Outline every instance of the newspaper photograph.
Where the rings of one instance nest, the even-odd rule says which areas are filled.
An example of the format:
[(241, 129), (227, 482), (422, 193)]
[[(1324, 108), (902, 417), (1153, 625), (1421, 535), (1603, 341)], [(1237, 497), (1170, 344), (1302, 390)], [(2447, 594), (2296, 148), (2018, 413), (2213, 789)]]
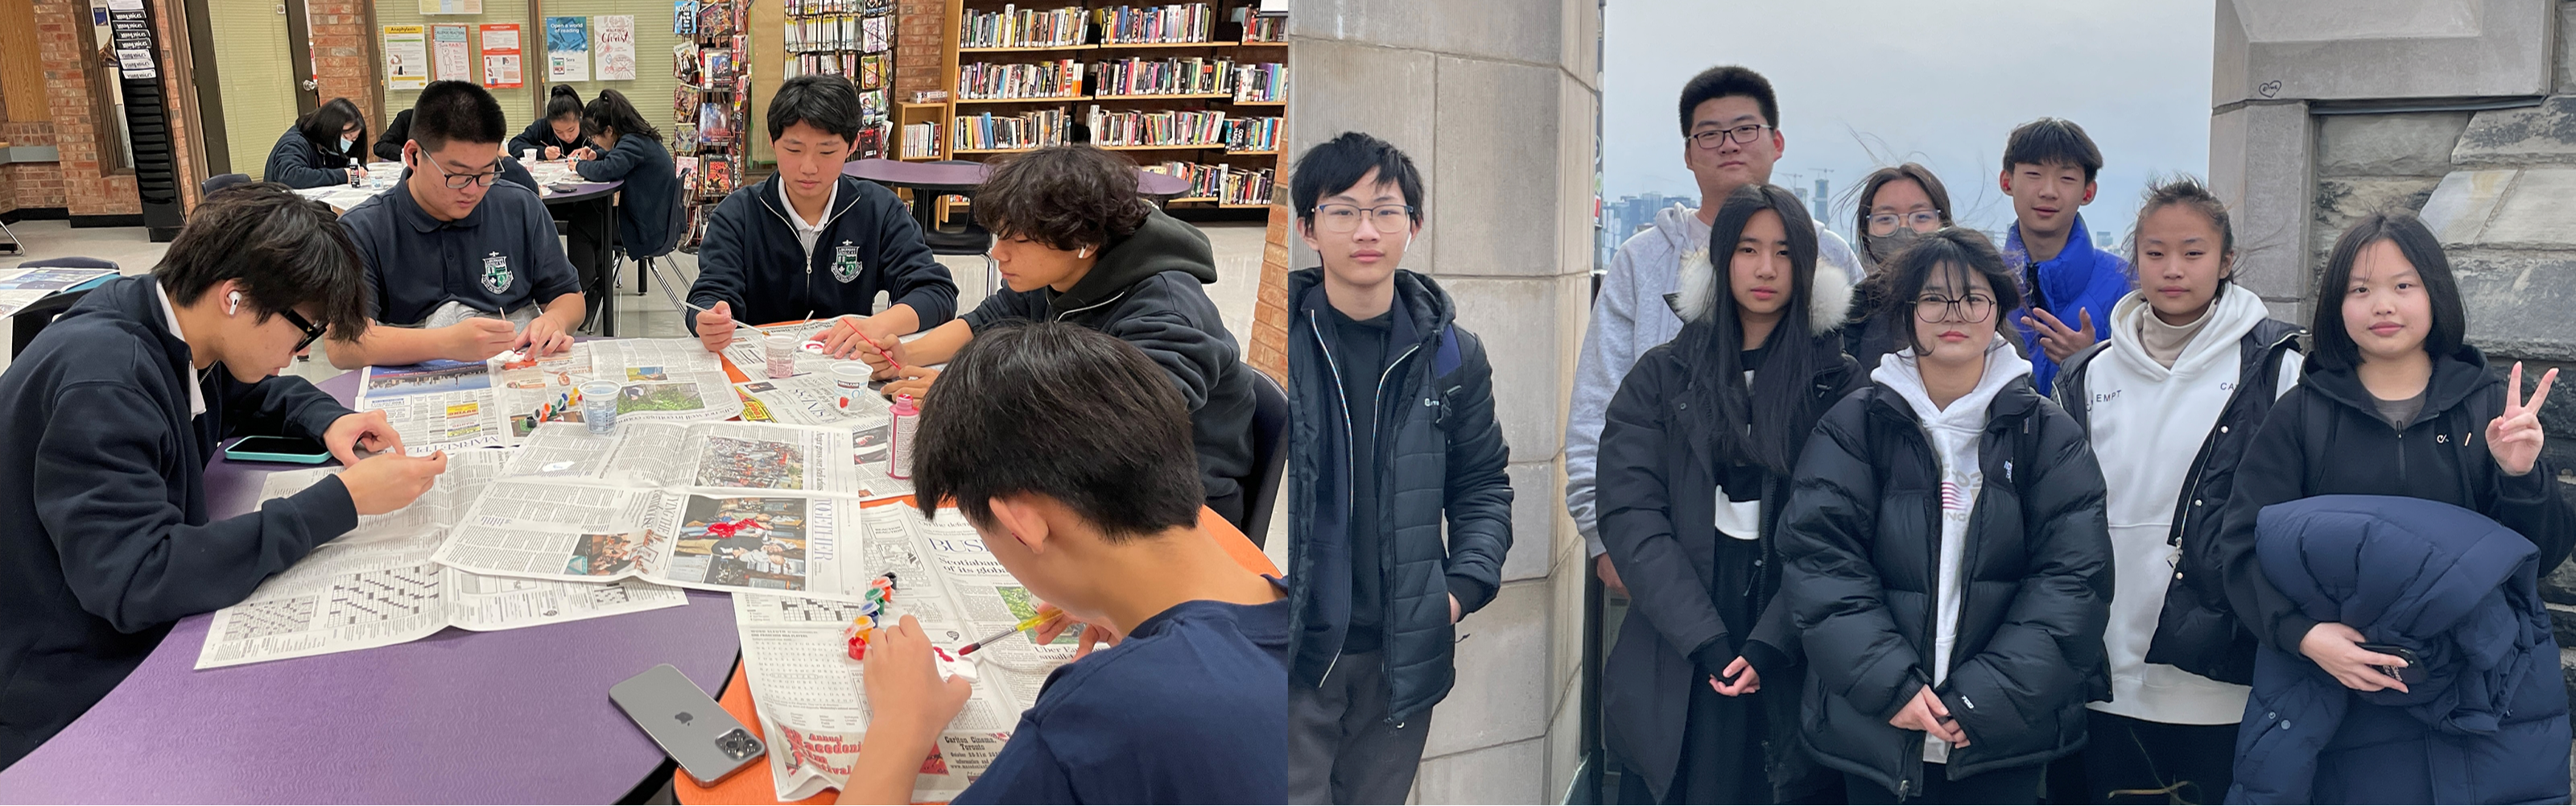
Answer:
[(729, 496), (612, 487), (546, 480), (502, 479), (490, 488), (436, 552), (435, 561), (471, 572), (531, 579), (599, 582), (628, 579), (706, 590), (797, 593), (836, 600), (859, 601), (875, 573), (863, 569), (864, 555), (843, 552), (841, 511), (856, 504), (847, 498), (769, 495)]
[(796, 353), (796, 370), (799, 377), (810, 375), (828, 377), (829, 366), (837, 360), (826, 355), (802, 349), (803, 343), (820, 339), (823, 332), (832, 326), (833, 319), (785, 325), (767, 326), (758, 331), (738, 327), (734, 340), (724, 349), (723, 354), (744, 376), (753, 380), (768, 380), (764, 338), (769, 335), (789, 336), (800, 346)]
[[(768, 760), (777, 798), (799, 801), (846, 782), (869, 720), (862, 692), (862, 663), (848, 658), (845, 631), (859, 614), (858, 605), (789, 596), (740, 593), (733, 596), (745, 667), (756, 704), (758, 725), (772, 748)], [(999, 691), (979, 684), (962, 713), (943, 730), (936, 753), (925, 761), (915, 782), (913, 802), (942, 802), (953, 798), (986, 769), (1025, 708)], [(975, 640), (958, 626), (927, 621), (922, 626), (936, 645), (953, 649)], [(922, 616), (913, 602), (936, 597), (936, 589), (923, 589), (914, 597), (899, 589), (889, 612)]]
[(852, 435), (840, 429), (737, 422), (678, 424), (641, 422), (621, 425), (610, 435), (590, 434), (585, 426), (555, 423), (542, 424), (523, 445), (507, 472), (514, 476), (578, 479), (671, 488), (805, 492), (852, 494), (859, 492), (858, 471), (834, 457), (853, 455)]
[(112, 269), (53, 268), (37, 267), (0, 270), (0, 317), (7, 317), (48, 296), (89, 282), (98, 278), (118, 274)]
[(816, 374), (780, 380), (756, 380), (735, 385), (747, 400), (744, 417), (749, 420), (755, 412), (765, 414), (767, 420), (781, 424), (821, 426), (847, 430), (850, 436), (853, 477), (845, 491), (868, 501), (908, 495), (913, 491), (909, 481), (890, 477), (891, 403), (872, 391), (851, 399), (846, 410), (840, 404), (840, 389), (828, 376)]
[(621, 424), (635, 420), (710, 421), (731, 419), (741, 414), (741, 402), (733, 392), (720, 360), (694, 339), (618, 339), (587, 342), (591, 379), (621, 383), (616, 410)]
[(505, 445), (505, 419), (492, 386), (492, 373), (489, 363), (436, 360), (413, 365), (364, 368), (353, 409), (360, 411), (382, 411), (395, 431), (402, 435), (407, 454), (424, 455), (439, 451)]

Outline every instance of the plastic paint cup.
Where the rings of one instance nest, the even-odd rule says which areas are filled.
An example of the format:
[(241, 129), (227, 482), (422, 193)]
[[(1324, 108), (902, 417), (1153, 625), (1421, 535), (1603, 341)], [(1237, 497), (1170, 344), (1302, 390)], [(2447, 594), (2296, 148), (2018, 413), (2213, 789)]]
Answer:
[(795, 372), (795, 357), (799, 342), (791, 336), (779, 335), (765, 336), (766, 372), (771, 379), (781, 379), (793, 376)]
[(867, 385), (873, 369), (861, 361), (835, 362), (831, 367), (831, 374), (837, 388), (838, 408), (847, 411), (854, 401), (868, 393)]
[(533, 163), (538, 161), (539, 150), (535, 148), (528, 148), (523, 150), (523, 162)]
[(620, 384), (610, 381), (591, 381), (582, 384), (579, 389), (582, 396), (581, 407), (585, 423), (589, 431), (594, 434), (605, 434), (613, 432), (617, 415), (617, 404), (623, 388)]

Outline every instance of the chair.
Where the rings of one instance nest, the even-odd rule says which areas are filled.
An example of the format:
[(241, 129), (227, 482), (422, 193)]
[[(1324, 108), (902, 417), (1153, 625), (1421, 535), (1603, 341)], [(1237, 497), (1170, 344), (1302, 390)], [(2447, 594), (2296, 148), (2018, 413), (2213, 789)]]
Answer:
[(1281, 490), (1288, 451), (1290, 407), (1288, 399), (1280, 385), (1267, 375), (1245, 364), (1239, 368), (1252, 376), (1256, 400), (1253, 422), (1253, 475), (1245, 481), (1245, 514), (1242, 526), (1246, 536), (1258, 548), (1264, 547), (1270, 521)]
[[(43, 328), (86, 295), (88, 288), (50, 294), (13, 314), (11, 354), (13, 358), (27, 347)], [(116, 262), (87, 257), (64, 256), (31, 260), (20, 263), (17, 268), (68, 268), (121, 270)]]
[[(933, 227), (926, 222), (936, 221), (934, 206), (946, 195), (964, 196), (971, 203), (975, 192), (970, 189), (944, 191), (917, 190), (916, 204), (933, 213), (922, 215), (924, 242), (936, 256), (981, 256), (987, 264), (987, 296), (998, 292), (1002, 289), (997, 262), (989, 255), (994, 239), (992, 233), (969, 218), (959, 228)], [(970, 161), (944, 160), (930, 164), (977, 164)]]
[(248, 184), (254, 180), (246, 173), (229, 173), (213, 176), (201, 182), (201, 197), (210, 195), (221, 190), (239, 185)]
[[(635, 255), (639, 266), (638, 295), (643, 295), (648, 277), (659, 276), (661, 269), (655, 262), (655, 258), (666, 258), (685, 239), (689, 228), (689, 195), (693, 185), (683, 176), (683, 181), (678, 182), (678, 200), (672, 205), (667, 240), (654, 251)], [(674, 311), (683, 318), (684, 332), (694, 332), (688, 328), (689, 310), (681, 299), (687, 287), (675, 284), (672, 276), (661, 276), (661, 284), (673, 304)]]

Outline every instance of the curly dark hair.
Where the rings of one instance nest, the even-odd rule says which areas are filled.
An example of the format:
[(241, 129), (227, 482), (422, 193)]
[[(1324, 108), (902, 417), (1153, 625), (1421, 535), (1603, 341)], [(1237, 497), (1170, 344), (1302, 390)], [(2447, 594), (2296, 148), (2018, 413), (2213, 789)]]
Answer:
[(973, 207), (976, 222), (1003, 238), (1025, 238), (1062, 251), (1104, 246), (1133, 234), (1148, 217), (1152, 206), (1139, 194), (1136, 166), (1123, 158), (1087, 144), (1043, 148), (999, 164), (977, 191)]

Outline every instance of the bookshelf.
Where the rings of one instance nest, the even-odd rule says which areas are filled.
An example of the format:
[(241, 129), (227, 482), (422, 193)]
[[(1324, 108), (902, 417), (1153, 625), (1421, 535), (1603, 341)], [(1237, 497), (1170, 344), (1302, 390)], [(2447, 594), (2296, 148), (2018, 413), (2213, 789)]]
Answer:
[(742, 128), (748, 123), (750, 86), (749, 0), (676, 0), (672, 16), (673, 31), (680, 41), (672, 48), (674, 123), (670, 148), (688, 189), (687, 231), (680, 244), (694, 249), (716, 204), (742, 182), (747, 154)]
[(782, 79), (811, 74), (836, 75), (848, 78), (859, 92), (864, 127), (852, 150), (852, 158), (885, 157), (892, 151), (896, 130), (892, 92), (896, 20), (894, 0), (782, 0), (787, 15), (780, 43), (788, 56), (782, 69)]
[(944, 99), (899, 104), (905, 117), (899, 138), (942, 137), (925, 148), (908, 140), (898, 145), (905, 158), (981, 160), (1063, 143), (1087, 142), (1128, 155), (1144, 168), (1189, 179), (1194, 189), (1170, 204), (1215, 209), (1266, 208), (1279, 166), (1278, 141), (1284, 130), (1287, 48), (1284, 17), (1259, 17), (1259, 0), (1212, 0), (1184, 3), (1120, 2), (1116, 0), (945, 0), (941, 36)]

